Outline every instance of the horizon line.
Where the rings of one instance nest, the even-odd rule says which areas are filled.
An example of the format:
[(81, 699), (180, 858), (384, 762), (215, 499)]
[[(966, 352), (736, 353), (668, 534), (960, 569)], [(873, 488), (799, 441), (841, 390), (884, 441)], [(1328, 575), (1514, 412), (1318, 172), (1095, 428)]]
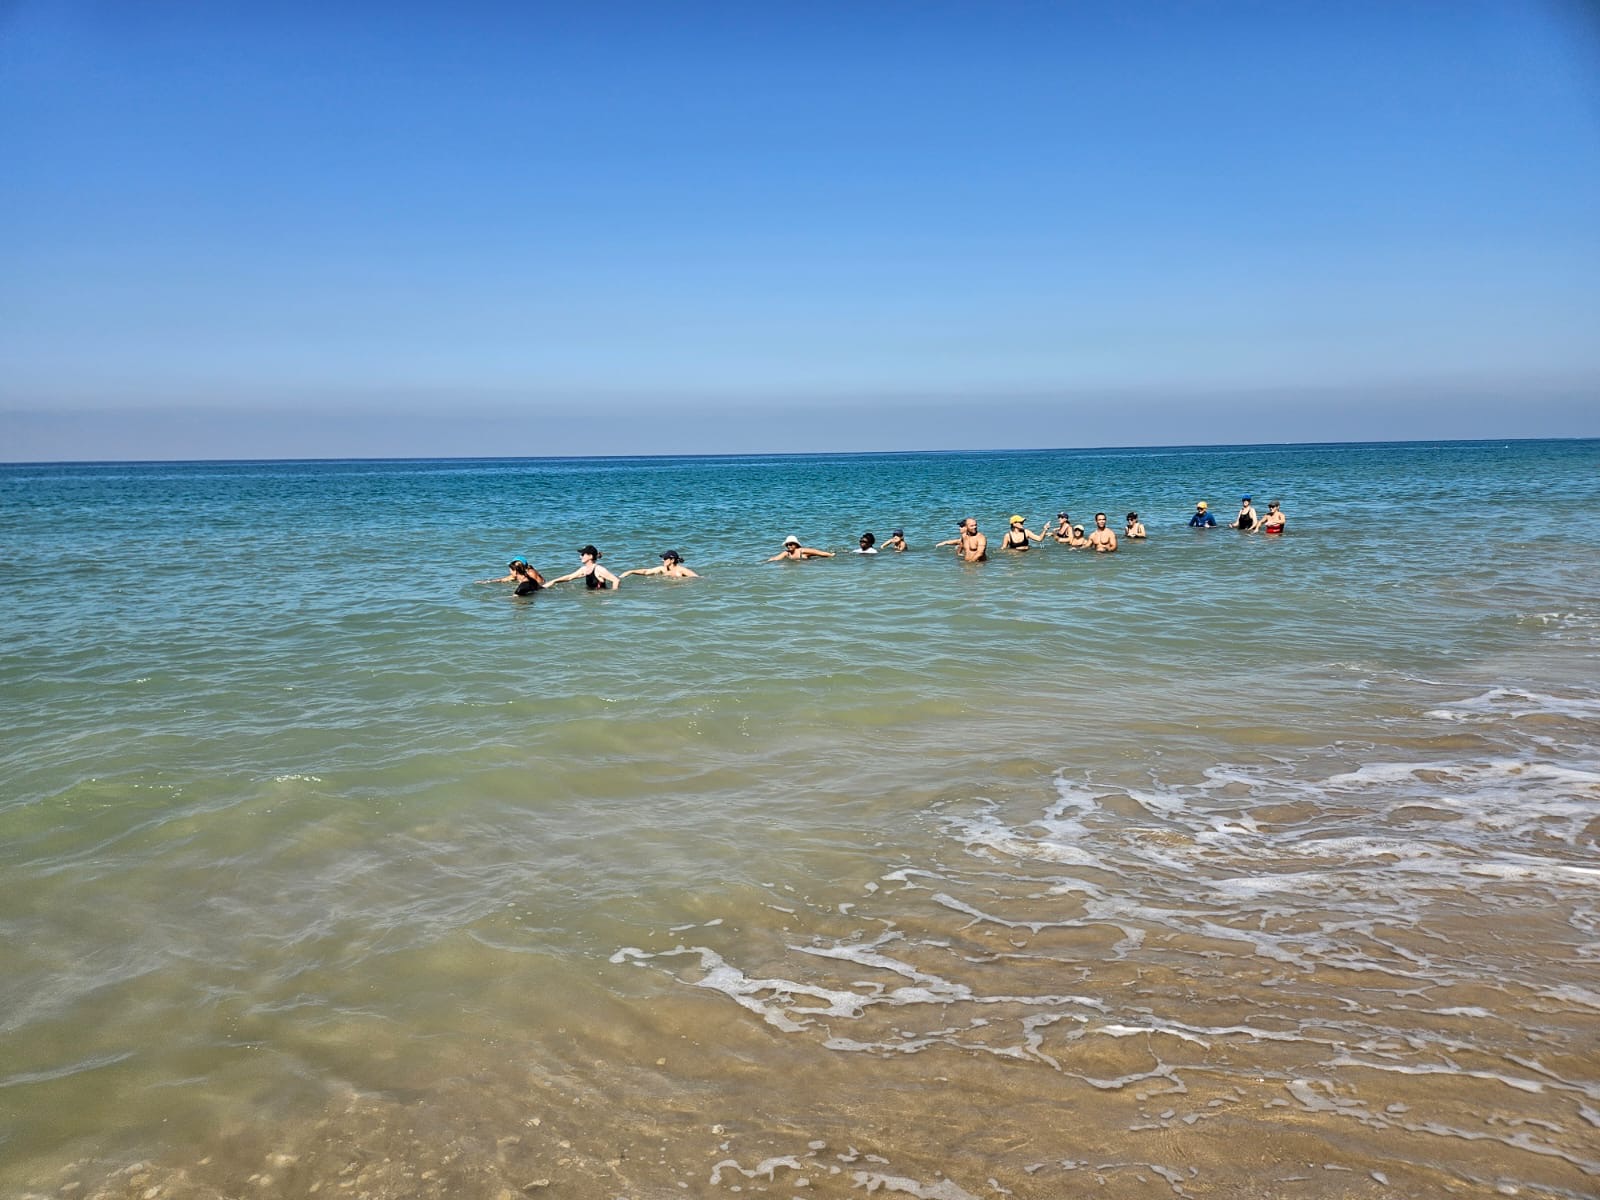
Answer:
[(758, 451), (707, 453), (524, 455), (350, 456), (265, 458), (230, 457), (167, 459), (156, 458), (0, 460), (0, 467), (241, 465), (365, 463), (534, 462), (629, 461), (794, 458), (883, 457), (922, 455), (1001, 455), (1154, 451), (1296, 449), (1390, 446), (1481, 445), (1519, 443), (1600, 441), (1600, 436), (1534, 437), (1509, 436), (1481, 438), (1418, 438), (1248, 443), (1175, 443), (1062, 447), (998, 447), (960, 450), (925, 448), (892, 450)]

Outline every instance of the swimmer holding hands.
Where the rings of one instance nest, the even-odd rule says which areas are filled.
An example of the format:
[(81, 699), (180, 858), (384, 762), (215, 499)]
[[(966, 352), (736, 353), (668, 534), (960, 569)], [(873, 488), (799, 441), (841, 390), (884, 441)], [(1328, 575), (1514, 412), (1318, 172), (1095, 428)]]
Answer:
[(769, 562), (784, 560), (791, 560), (798, 561), (810, 558), (821, 557), (835, 557), (833, 552), (802, 546), (797, 537), (791, 535), (785, 539), (783, 551), (767, 560)]
[(515, 595), (527, 595), (549, 586), (543, 576), (522, 558), (517, 558), (510, 561), (508, 565), (509, 574), (498, 578), (475, 581), (479, 584), (512, 582), (517, 584)]
[(588, 590), (615, 589), (620, 586), (620, 579), (608, 569), (598, 565), (602, 553), (591, 544), (581, 547), (580, 552), (581, 566), (568, 574), (549, 581), (550, 586), (582, 577)]
[(681, 553), (675, 550), (669, 550), (660, 554), (663, 563), (657, 567), (631, 569), (623, 572), (618, 578), (624, 579), (632, 575), (645, 576), (663, 576), (669, 578), (700, 578), (698, 574), (683, 564)]
[(957, 555), (965, 562), (981, 562), (987, 560), (987, 536), (979, 532), (976, 518), (967, 517), (958, 523), (961, 531), (959, 537), (938, 542), (936, 547), (957, 546)]

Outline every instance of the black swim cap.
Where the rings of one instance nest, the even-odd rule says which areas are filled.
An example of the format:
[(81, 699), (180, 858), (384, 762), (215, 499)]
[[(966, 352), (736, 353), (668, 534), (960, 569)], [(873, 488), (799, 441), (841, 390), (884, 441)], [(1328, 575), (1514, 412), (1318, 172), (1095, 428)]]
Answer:
[(580, 548), (579, 555), (587, 555), (597, 560), (601, 557), (600, 551), (591, 543)]

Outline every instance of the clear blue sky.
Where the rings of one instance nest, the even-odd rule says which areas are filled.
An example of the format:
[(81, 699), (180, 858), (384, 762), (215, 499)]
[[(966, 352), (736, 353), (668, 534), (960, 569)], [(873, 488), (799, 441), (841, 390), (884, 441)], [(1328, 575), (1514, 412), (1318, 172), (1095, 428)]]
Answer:
[(847, 0), (841, 2), (385, 4), (0, 0), (0, 459), (596, 453), (1078, 445), (1600, 434), (1600, 14), (1580, 1), (1176, 3)]

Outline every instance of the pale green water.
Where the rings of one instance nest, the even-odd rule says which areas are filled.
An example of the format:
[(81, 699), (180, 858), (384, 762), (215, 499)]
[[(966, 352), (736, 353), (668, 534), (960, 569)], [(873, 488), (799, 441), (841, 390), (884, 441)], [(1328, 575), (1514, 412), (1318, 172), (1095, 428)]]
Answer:
[[(196, 1195), (490, 1195), (548, 1177), (553, 1196), (707, 1195), (733, 1188), (832, 1196), (875, 1185), (928, 1195), (1187, 1195), (1592, 1194), (1600, 1177), (1600, 986), (1597, 525), (1597, 443), (1562, 443), (768, 459), (4, 468), (3, 790), (0, 794), (0, 1191)], [(1055, 546), (965, 569), (930, 546), (970, 510), (996, 541), (1012, 510), (1038, 524), (1059, 509), (1143, 513), (1151, 541), (1102, 558)], [(592, 539), (618, 571), (676, 546), (705, 579), (514, 599), (503, 586), (473, 586), (519, 552), (554, 576)], [(1199, 497), (1229, 520), (1240, 490), (1283, 498), (1292, 533), (1279, 540), (1183, 527)], [(840, 550), (899, 524), (915, 546), (908, 555), (765, 565), (785, 533)]]

